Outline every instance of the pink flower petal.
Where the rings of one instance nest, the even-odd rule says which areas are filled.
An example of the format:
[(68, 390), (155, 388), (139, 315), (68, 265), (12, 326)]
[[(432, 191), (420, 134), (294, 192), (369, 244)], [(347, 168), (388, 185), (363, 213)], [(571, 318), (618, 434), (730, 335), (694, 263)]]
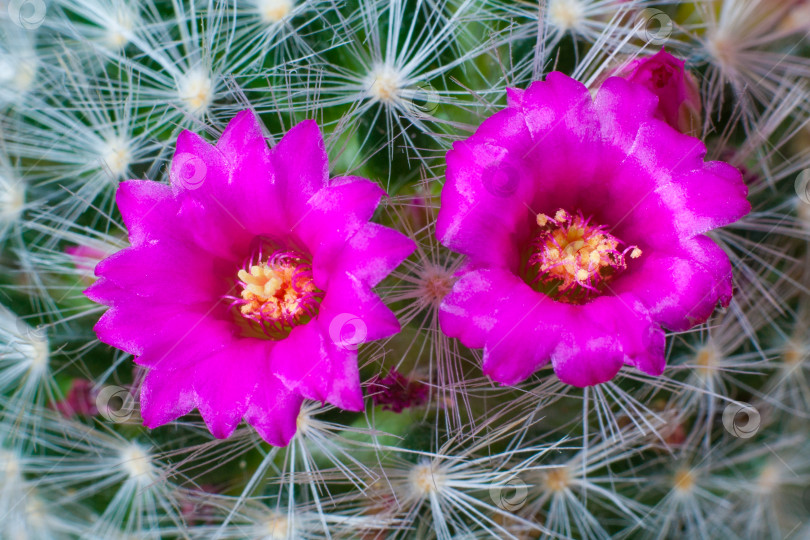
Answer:
[[(101, 341), (135, 355), (143, 355), (153, 346), (161, 347), (164, 341), (174, 342), (179, 347), (178, 341), (201, 326), (209, 329), (213, 327), (230, 326), (212, 316), (210, 307), (205, 304), (197, 306), (190, 306), (182, 304), (160, 304), (148, 299), (131, 298), (108, 310), (95, 325), (94, 330)], [(217, 338), (234, 333), (235, 329), (226, 332), (216, 332)], [(147, 318), (143, 313), (150, 313)]]
[(719, 162), (708, 162), (703, 169), (683, 176), (678, 181), (657, 190), (662, 200), (674, 213), (673, 220), (682, 237), (694, 236), (735, 222), (750, 212), (751, 206), (747, 199), (747, 188), (743, 181), (739, 170), (725, 163)]
[(322, 188), (307, 202), (308, 211), (290, 228), (304, 244), (313, 256), (313, 266), (316, 273), (316, 280), (322, 288), (328, 284), (322, 280), (324, 273), (328, 275), (331, 270), (328, 264), (334, 262), (354, 235), (367, 224), (377, 207), (381, 198), (385, 193), (377, 184), (363, 179), (354, 179)]
[(264, 372), (259, 374), (259, 383), (252, 398), (244, 419), (256, 430), (265, 441), (274, 446), (287, 446), (297, 430), (297, 422), (303, 398), (297, 393), (289, 390), (267, 368)]
[(140, 400), (140, 413), (146, 427), (151, 428), (156, 428), (176, 419), (192, 411), (197, 405), (196, 395), (188, 382), (186, 371), (164, 372), (151, 369), (145, 378), (141, 389)]
[(560, 342), (552, 355), (552, 362), (555, 372), (561, 381), (574, 386), (583, 387), (604, 383), (612, 379), (625, 363), (638, 366), (655, 375), (659, 375), (663, 369), (664, 355), (664, 335), (630, 296), (624, 297), (600, 297), (585, 305), (572, 307), (572, 316)]
[(330, 288), (321, 305), (318, 317), (322, 327), (329, 329), (333, 323), (340, 325), (340, 318), (353, 321), (351, 324), (362, 324), (362, 342), (366, 342), (389, 337), (400, 331), (400, 325), (393, 313), (377, 294), (373, 293), (357, 277), (347, 274), (333, 276), (330, 282)]
[(531, 169), (502, 148), (485, 144), (477, 145), (460, 142), (447, 155), (447, 173), (454, 181), (445, 185), (442, 192), (441, 207), (437, 220), (436, 229), (437, 238), (448, 247), (482, 262), (505, 266), (515, 266), (519, 257), (511, 240), (519, 228), (524, 225), (535, 184), (522, 180), (536, 177)]
[(199, 410), (209, 430), (216, 438), (227, 438), (232, 433), (247, 411), (252, 398), (259, 384), (266, 382), (259, 379), (259, 375), (266, 372), (274, 344), (268, 341), (253, 339), (242, 339), (232, 343), (228, 347), (201, 360), (194, 367), (192, 386), (197, 397)]
[(484, 373), (499, 383), (512, 385), (524, 380), (549, 362), (551, 353), (557, 345), (568, 316), (569, 307), (554, 301), (548, 297), (533, 290), (520, 279), (502, 269), (478, 270), (479, 276), (491, 283), (490, 293), (473, 301), (470, 310), (489, 308), (495, 320), (487, 336), (482, 366)]
[(272, 162), (281, 191), (280, 196), (283, 205), (287, 212), (289, 222), (293, 227), (308, 211), (307, 202), (328, 183), (328, 161), (322, 136), (314, 120), (306, 120), (291, 128), (272, 150)]
[(317, 321), (312, 321), (306, 325), (295, 327), (287, 338), (277, 343), (273, 350), (271, 364), (273, 371), (286, 387), (297, 392), (305, 398), (317, 401), (328, 402), (347, 410), (363, 410), (363, 404), (355, 344), (349, 342), (340, 347), (340, 338), (336, 339), (329, 335), (329, 328), (325, 328)]
[(374, 287), (392, 271), (415, 250), (416, 246), (412, 240), (398, 231), (373, 223), (367, 223), (353, 235), (343, 250), (334, 262), (333, 272), (335, 275), (348, 274), (368, 288)]
[(222, 274), (231, 271), (232, 266), (226, 264), (223, 271), (223, 262), (206, 253), (176, 241), (164, 241), (122, 250), (101, 261), (97, 266), (97, 272), (124, 290), (135, 291), (138, 296), (166, 298), (167, 291), (171, 291), (173, 300), (181, 304), (193, 304), (201, 302), (215, 303), (230, 290), (231, 284), (221, 279)]
[(707, 320), (718, 304), (728, 305), (732, 291), (732, 270), (728, 258), (722, 250), (707, 237), (696, 237), (688, 242), (680, 250), (669, 253), (650, 253), (634, 263), (638, 267), (616, 281), (614, 290), (631, 292), (644, 303), (653, 319), (668, 329), (682, 331)]
[(141, 180), (128, 180), (120, 183), (116, 195), (116, 203), (129, 233), (130, 242), (135, 246), (146, 244), (152, 240), (159, 238), (182, 236), (183, 228), (179, 228), (175, 218), (179, 210), (179, 205), (175, 199), (170, 188), (157, 182)]

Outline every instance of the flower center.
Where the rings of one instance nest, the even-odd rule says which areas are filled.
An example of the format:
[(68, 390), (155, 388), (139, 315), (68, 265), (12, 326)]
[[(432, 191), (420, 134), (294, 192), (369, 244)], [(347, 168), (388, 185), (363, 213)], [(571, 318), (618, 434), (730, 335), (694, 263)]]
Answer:
[(552, 0), (549, 5), (549, 18), (553, 25), (563, 30), (568, 30), (578, 26), (584, 21), (585, 10), (580, 0)]
[(439, 267), (431, 267), (421, 276), (422, 280), (419, 286), (421, 290), (421, 296), (428, 305), (438, 306), (444, 298), (451, 290), (455, 280), (451, 273)]
[(691, 470), (685, 469), (680, 469), (674, 473), (673, 486), (676, 491), (681, 494), (690, 493), (695, 486), (696, 482), (694, 474)]
[(368, 88), (368, 92), (372, 99), (386, 103), (392, 102), (398, 99), (402, 84), (400, 73), (394, 68), (385, 64), (377, 65), (367, 79)]
[(316, 315), (323, 293), (315, 286), (311, 265), (295, 252), (277, 251), (263, 261), (252, 262), (238, 272), (238, 284), (241, 288), (241, 294), (236, 302), (243, 317), (258, 324), (267, 336), (276, 339), (285, 337), (293, 327), (307, 322)]
[(539, 285), (541, 290), (559, 301), (571, 303), (582, 303), (603, 292), (604, 286), (619, 271), (626, 267), (625, 256), (629, 253), (630, 258), (638, 258), (641, 254), (639, 247), (631, 246), (619, 251), (620, 240), (605, 231), (605, 227), (592, 224), (580, 214), (573, 216), (560, 208), (553, 218), (539, 213), (536, 218), (539, 231), (532, 242), (528, 262), (531, 285)]
[(207, 72), (199, 68), (195, 68), (190, 71), (181, 78), (178, 82), (178, 90), (179, 98), (185, 103), (188, 110), (192, 113), (196, 114), (204, 112), (212, 102), (214, 94), (214, 84)]
[(259, 9), (263, 20), (267, 23), (278, 23), (292, 11), (293, 5), (292, 0), (261, 0), (259, 3)]
[(554, 492), (559, 492), (563, 491), (569, 487), (571, 482), (569, 471), (567, 467), (563, 466), (562, 467), (550, 469), (545, 475), (543, 481), (544, 487), (548, 490)]
[(425, 497), (442, 490), (445, 485), (447, 480), (446, 475), (431, 463), (421, 463), (410, 470), (409, 475), (410, 487), (418, 497)]
[(658, 88), (663, 88), (669, 84), (674, 74), (672, 69), (670, 66), (662, 65), (652, 70), (651, 75), (651, 79), (653, 84)]

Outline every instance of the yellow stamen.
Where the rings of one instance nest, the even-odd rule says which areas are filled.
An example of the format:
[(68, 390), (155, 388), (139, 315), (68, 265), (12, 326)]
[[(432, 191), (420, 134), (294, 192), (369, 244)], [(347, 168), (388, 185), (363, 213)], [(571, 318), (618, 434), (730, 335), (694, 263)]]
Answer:
[(242, 286), (241, 297), (243, 302), (240, 308), (242, 315), (253, 320), (287, 324), (293, 323), (306, 314), (307, 301), (314, 301), (313, 296), (317, 291), (310, 273), (300, 271), (299, 260), (284, 258), (251, 265), (248, 270), (240, 269), (237, 274)]
[(529, 258), (529, 265), (537, 274), (534, 280), (548, 285), (557, 284), (558, 301), (583, 301), (590, 295), (597, 294), (600, 287), (618, 271), (625, 268), (625, 254), (629, 250), (629, 257), (635, 259), (642, 255), (641, 249), (633, 247), (620, 252), (618, 239), (605, 231), (603, 227), (593, 225), (580, 214), (572, 215), (563, 209), (558, 209), (553, 218), (541, 213), (536, 215), (536, 221), (541, 230), (533, 243), (533, 252)]

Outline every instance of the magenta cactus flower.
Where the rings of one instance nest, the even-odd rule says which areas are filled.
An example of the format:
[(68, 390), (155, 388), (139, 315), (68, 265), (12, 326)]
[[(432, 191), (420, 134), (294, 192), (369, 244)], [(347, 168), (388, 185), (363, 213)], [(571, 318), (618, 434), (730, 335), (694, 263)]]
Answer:
[(727, 255), (704, 233), (738, 220), (751, 210), (740, 171), (723, 162), (704, 162), (705, 146), (697, 139), (681, 134), (658, 118), (658, 98), (643, 86), (618, 77), (607, 79), (593, 99), (584, 85), (562, 73), (552, 73), (526, 90), (509, 89), (507, 108), (487, 119), (469, 139), (456, 143), (447, 156), (447, 177), (437, 224), (437, 237), (449, 248), (468, 257), (467, 266), (440, 308), (442, 330), (472, 348), (484, 348), (483, 369), (492, 379), (504, 384), (516, 384), (550, 362), (561, 381), (581, 388), (609, 381), (625, 363), (657, 377), (665, 369), (664, 329), (685, 330), (707, 319), (718, 303), (728, 305), (732, 295), (732, 269)]
[(389, 336), (400, 330), (396, 318), (371, 289), (415, 249), (412, 241), (396, 231), (368, 222), (385, 192), (372, 181), (355, 177), (329, 178), (327, 154), (316, 122), (307, 120), (292, 128), (272, 150), (267, 146), (258, 117), (246, 110), (232, 120), (215, 147), (188, 130), (180, 134), (170, 173), (171, 187), (151, 181), (133, 180), (121, 184), (116, 199), (132, 245), (100, 262), (96, 268), (97, 282), (85, 292), (90, 299), (111, 307), (94, 327), (100, 340), (134, 355), (138, 364), (150, 368), (141, 389), (141, 411), (146, 427), (155, 428), (198, 408), (214, 437), (229, 437), (243, 417), (269, 444), (287, 445), (294, 433), (303, 398), (328, 402), (345, 410), (358, 411), (364, 408), (356, 352), (359, 343)]
[(630, 81), (644, 86), (659, 98), (655, 116), (683, 133), (691, 133), (696, 130), (701, 108), (701, 101), (698, 83), (693, 75), (685, 69), (685, 63), (663, 49), (654, 55), (637, 58), (613, 74), (625, 78)]

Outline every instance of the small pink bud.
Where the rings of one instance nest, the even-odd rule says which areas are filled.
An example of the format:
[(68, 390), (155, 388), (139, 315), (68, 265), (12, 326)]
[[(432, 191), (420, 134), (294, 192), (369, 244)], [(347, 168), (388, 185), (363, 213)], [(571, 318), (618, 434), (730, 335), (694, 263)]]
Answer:
[(85, 272), (91, 281), (94, 273), (95, 265), (109, 255), (103, 251), (92, 247), (81, 245), (77, 246), (67, 246), (64, 251), (70, 257), (75, 268), (80, 271)]
[(196, 490), (192, 492), (181, 496), (179, 501), (180, 511), (183, 517), (188, 525), (197, 525), (199, 524), (210, 525), (214, 523), (215, 514), (216, 508), (215, 503), (210, 495), (219, 493), (220, 491), (216, 486), (209, 484), (203, 484)]
[(398, 413), (407, 408), (422, 405), (428, 398), (428, 387), (419, 381), (408, 379), (393, 367), (386, 377), (376, 377), (370, 382), (368, 390), (375, 405), (382, 405), (383, 410), (389, 410)]
[(65, 397), (54, 404), (55, 409), (68, 418), (76, 416), (89, 417), (94, 416), (98, 412), (96, 406), (96, 393), (93, 388), (93, 382), (83, 379), (74, 379)]
[(698, 84), (692, 74), (685, 69), (685, 63), (662, 49), (655, 55), (636, 59), (612, 74), (621, 77), (644, 86), (660, 98), (656, 116), (682, 133), (693, 134), (699, 127), (701, 104)]

